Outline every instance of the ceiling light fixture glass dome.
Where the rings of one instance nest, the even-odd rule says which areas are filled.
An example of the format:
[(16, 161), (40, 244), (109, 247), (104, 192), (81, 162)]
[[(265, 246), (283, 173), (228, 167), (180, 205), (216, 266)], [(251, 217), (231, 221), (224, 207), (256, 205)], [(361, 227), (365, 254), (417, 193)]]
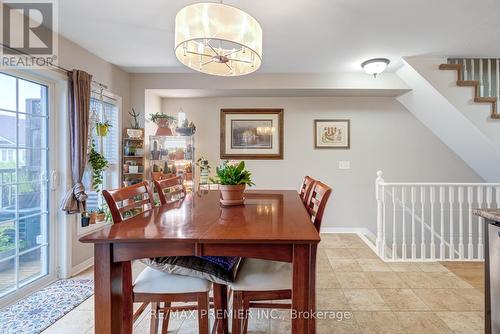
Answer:
[(373, 75), (375, 77), (386, 69), (390, 62), (390, 60), (385, 58), (375, 58), (362, 62), (361, 66), (367, 74)]
[(262, 58), (262, 30), (260, 25), (252, 16), (237, 8), (220, 3), (199, 3), (183, 7), (177, 14), (175, 20), (175, 54), (181, 63), (197, 71), (208, 74), (222, 76), (236, 76), (248, 74), (255, 71), (261, 66)]

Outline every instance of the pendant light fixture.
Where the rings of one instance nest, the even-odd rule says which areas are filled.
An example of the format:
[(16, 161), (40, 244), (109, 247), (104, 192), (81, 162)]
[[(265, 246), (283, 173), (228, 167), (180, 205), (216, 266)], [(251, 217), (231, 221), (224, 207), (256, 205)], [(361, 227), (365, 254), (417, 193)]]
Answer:
[(252, 16), (237, 8), (227, 5), (220, 3), (198, 3), (184, 7), (177, 13), (175, 21), (175, 54), (181, 63), (197, 71), (208, 74), (222, 76), (236, 76), (248, 74), (255, 71), (261, 66), (262, 58), (262, 30), (260, 25)]

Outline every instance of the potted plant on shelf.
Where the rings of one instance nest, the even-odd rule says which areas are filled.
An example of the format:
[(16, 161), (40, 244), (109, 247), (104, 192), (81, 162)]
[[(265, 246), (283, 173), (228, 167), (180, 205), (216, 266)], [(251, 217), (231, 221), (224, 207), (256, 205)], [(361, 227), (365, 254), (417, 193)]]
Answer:
[(175, 128), (176, 133), (177, 133), (183, 136), (192, 136), (196, 131), (196, 127), (193, 122), (189, 122), (187, 118), (186, 118), (181, 125)]
[(102, 208), (97, 208), (99, 209), (92, 210), (90, 213), (90, 224), (94, 224), (98, 222), (101, 222), (106, 220), (106, 213), (104, 209)]
[(211, 168), (207, 159), (203, 157), (201, 157), (197, 160), (196, 164), (200, 169), (200, 184), (208, 184), (209, 178), (209, 173)]
[(175, 160), (183, 160), (184, 158), (184, 149), (182, 148), (177, 148), (175, 152)]
[(192, 165), (191, 163), (187, 163), (184, 171), (185, 179), (186, 180), (192, 180)]
[(151, 174), (152, 179), (156, 181), (161, 180), (163, 174), (160, 168), (157, 164), (153, 164)]
[(108, 162), (104, 156), (99, 153), (96, 149), (95, 143), (96, 142), (92, 141), (91, 149), (89, 155), (88, 162), (92, 170), (92, 187), (94, 191), (99, 192), (103, 182), (103, 175), (102, 177), (103, 172), (108, 166)]
[(158, 128), (155, 134), (157, 136), (171, 136), (172, 132), (170, 128), (170, 123), (176, 120), (176, 117), (161, 113), (153, 113), (155, 114), (150, 114), (150, 120), (155, 123), (158, 127)]
[(245, 165), (244, 161), (236, 162), (238, 161), (224, 161), (221, 165), (216, 168), (216, 179), (211, 179), (212, 182), (220, 184), (220, 189), (221, 197), (220, 201), (223, 206), (238, 205), (244, 204), (244, 192), (247, 185), (250, 186), (254, 185), (251, 179), (251, 173), (245, 169)]
[(107, 120), (103, 122), (96, 122), (96, 133), (98, 136), (105, 137), (108, 133), (109, 128), (113, 127), (112, 126), (109, 122)]

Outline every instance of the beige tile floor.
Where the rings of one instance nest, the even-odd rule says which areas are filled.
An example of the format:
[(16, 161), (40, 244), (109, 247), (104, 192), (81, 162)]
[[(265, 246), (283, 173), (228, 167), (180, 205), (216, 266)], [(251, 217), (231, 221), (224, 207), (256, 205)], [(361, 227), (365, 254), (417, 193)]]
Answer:
[[(449, 264), (431, 263), (383, 263), (358, 236), (353, 234), (322, 234), (322, 240), (318, 254), (318, 279), (317, 302), (318, 310), (327, 311), (336, 311), (335, 319), (319, 320), (317, 324), (317, 333), (459, 333), (470, 334), (483, 332), (483, 294), (481, 284), (472, 284), (480, 281), (482, 267), (475, 264)], [(93, 333), (93, 299), (90, 298), (47, 329), (44, 333)], [(272, 319), (250, 320), (249, 333), (289, 333), (290, 327), (289, 316), (285, 310), (274, 313)], [(170, 322), (169, 333), (197, 333), (197, 323), (195, 318), (189, 319), (174, 318)], [(134, 333), (149, 333), (149, 315), (146, 311), (135, 324)], [(92, 276), (92, 270), (88, 270), (79, 276)]]

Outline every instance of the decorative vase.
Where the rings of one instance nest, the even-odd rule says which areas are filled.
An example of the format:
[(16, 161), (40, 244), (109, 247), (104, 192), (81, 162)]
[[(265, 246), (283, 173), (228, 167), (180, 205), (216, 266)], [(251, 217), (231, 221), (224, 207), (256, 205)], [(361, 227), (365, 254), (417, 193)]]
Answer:
[(243, 183), (243, 185), (220, 185), (220, 193), (221, 195), (220, 202), (223, 206), (240, 205), (244, 204), (244, 192), (246, 187)]
[(208, 184), (209, 178), (209, 170), (207, 169), (201, 169), (200, 172), (200, 184)]
[(173, 135), (172, 131), (169, 126), (170, 124), (169, 120), (165, 119), (157, 119), (156, 122), (155, 122), (158, 127), (157, 130), (155, 134), (157, 136), (171, 136)]

